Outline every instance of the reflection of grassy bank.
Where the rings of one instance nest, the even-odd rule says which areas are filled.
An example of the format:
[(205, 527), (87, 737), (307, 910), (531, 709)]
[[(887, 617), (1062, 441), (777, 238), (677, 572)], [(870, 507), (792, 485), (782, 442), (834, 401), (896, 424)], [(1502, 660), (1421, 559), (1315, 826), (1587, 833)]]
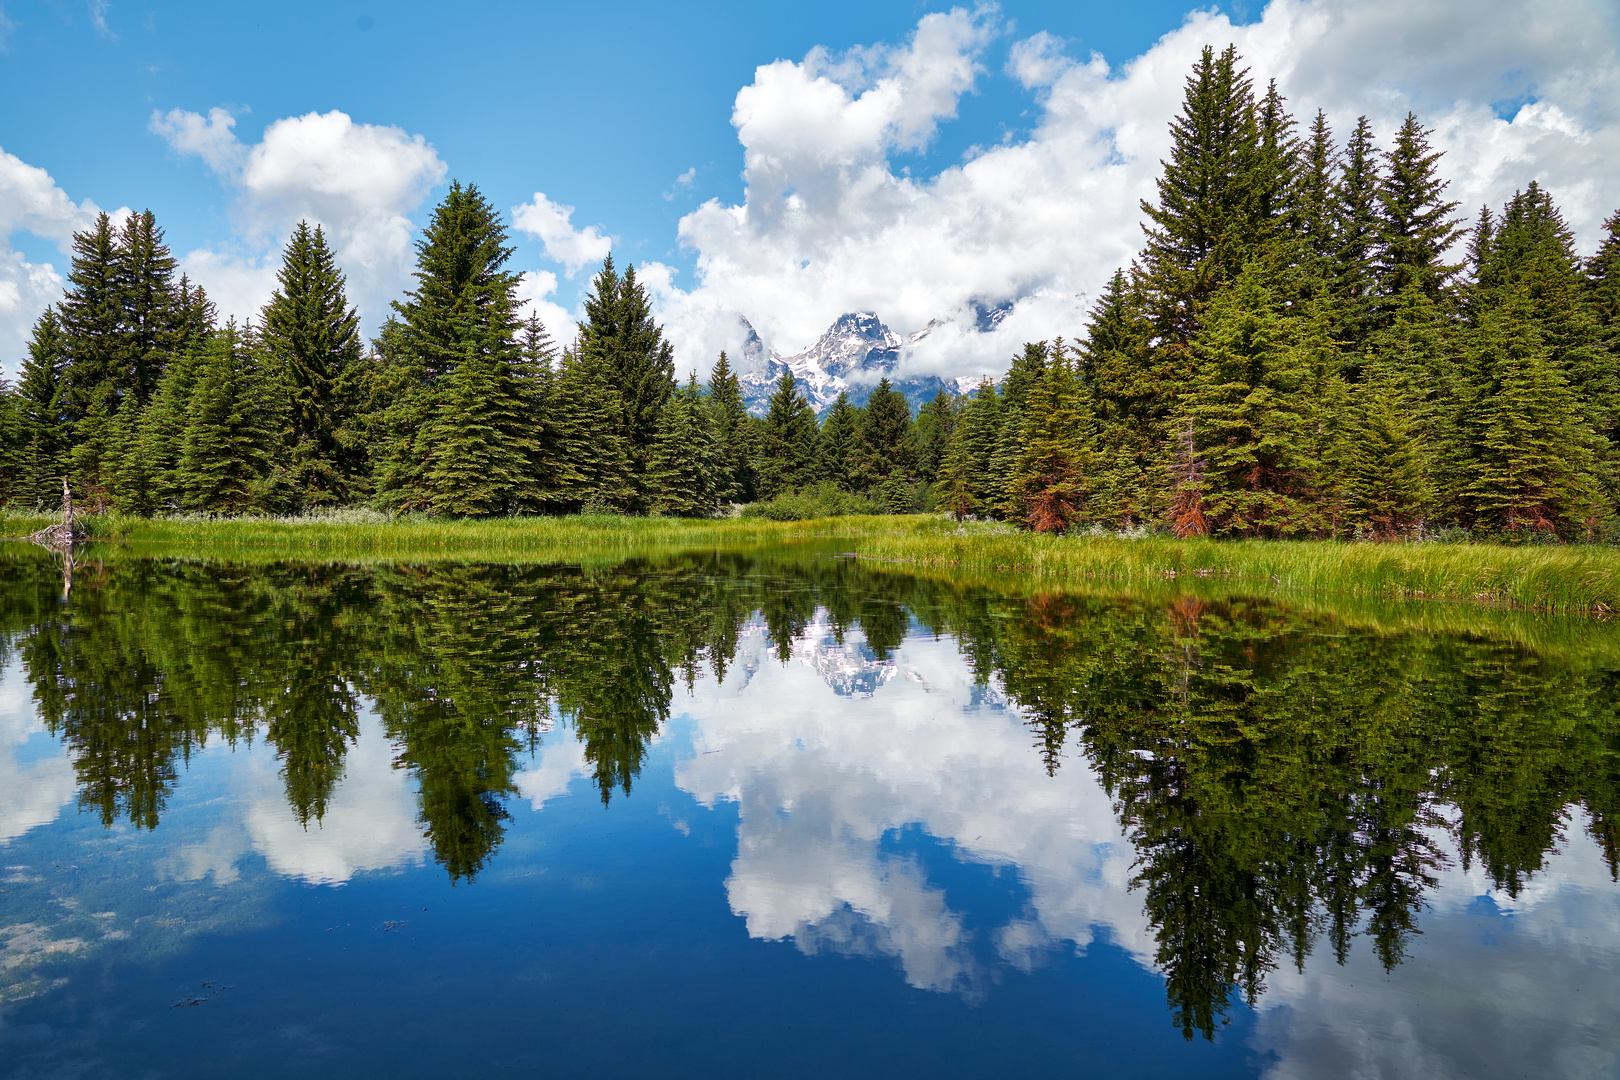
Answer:
[[(244, 519), (140, 519), (109, 515), (87, 519), (96, 537), (122, 541), (134, 548), (279, 558), (312, 557), (341, 560), (451, 558), (460, 561), (577, 561), (658, 551), (794, 545), (817, 542), (866, 557), (917, 567), (998, 575), (1013, 572), (1048, 581), (1089, 581), (1132, 590), (1229, 591), (1480, 602), (1537, 610), (1604, 614), (1620, 609), (1620, 551), (1597, 547), (1398, 544), (1047, 537), (926, 517), (851, 517), (795, 522), (598, 517), (463, 520), (354, 513), (318, 518)], [(21, 535), (48, 522), (44, 516), (0, 517), (0, 534)]]

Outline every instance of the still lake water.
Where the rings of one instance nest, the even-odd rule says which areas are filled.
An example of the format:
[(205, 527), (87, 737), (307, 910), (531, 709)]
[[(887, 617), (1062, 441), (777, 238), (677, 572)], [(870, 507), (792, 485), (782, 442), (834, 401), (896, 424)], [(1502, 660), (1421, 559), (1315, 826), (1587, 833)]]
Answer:
[(1617, 1077), (1620, 1063), (1620, 628), (1449, 608), (1321, 609), (1274, 598), (1092, 597), (909, 574), (821, 553), (709, 554), (580, 566), (217, 562), (90, 550), (63, 596), (63, 565), (42, 550), (13, 544), (0, 549), (0, 1069), (3, 1077), (484, 1076), (913, 1076)]

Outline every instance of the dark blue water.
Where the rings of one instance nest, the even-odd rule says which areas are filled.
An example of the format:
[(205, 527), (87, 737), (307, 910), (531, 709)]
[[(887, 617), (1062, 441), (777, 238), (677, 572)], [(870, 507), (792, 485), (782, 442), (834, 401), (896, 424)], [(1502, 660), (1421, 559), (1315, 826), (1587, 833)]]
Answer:
[[(648, 739), (630, 785), (603, 793), (583, 719), (554, 717), (518, 750), (508, 790), (485, 800), (501, 817), (499, 842), (469, 875), (449, 872), (447, 825), (424, 796), (409, 727), (379, 718), (377, 701), (356, 689), (357, 722), (320, 815), (302, 820), (287, 774), (289, 754), (249, 715), (227, 736), (215, 727), (177, 760), (156, 821), (104, 816), (85, 796), (93, 741), (42, 715), (39, 658), (16, 643), (0, 677), (0, 1075), (11, 1077), (832, 1075), (1357, 1076), (1617, 1076), (1620, 896), (1591, 810), (1570, 795), (1535, 868), (1505, 887), (1479, 852), (1464, 852), (1458, 809), (1438, 798), (1420, 827), (1432, 856), (1397, 963), (1380, 954), (1367, 921), (1337, 957), (1319, 909), (1308, 949), (1268, 956), (1258, 992), (1235, 987), (1208, 1032), (1184, 1033), (1166, 964), (1186, 974), (1189, 954), (1166, 959), (1166, 915), (1148, 903), (1137, 819), (1104, 787), (1107, 753), (1050, 746), (1010, 688), (1018, 672), (980, 676), (955, 637), (908, 611), (898, 645), (873, 649), (858, 623), (838, 632), (822, 603), (782, 646), (763, 613), (744, 614), (724, 677), (702, 668), (674, 678), (667, 715)], [(108, 736), (140, 745), (139, 723)]]

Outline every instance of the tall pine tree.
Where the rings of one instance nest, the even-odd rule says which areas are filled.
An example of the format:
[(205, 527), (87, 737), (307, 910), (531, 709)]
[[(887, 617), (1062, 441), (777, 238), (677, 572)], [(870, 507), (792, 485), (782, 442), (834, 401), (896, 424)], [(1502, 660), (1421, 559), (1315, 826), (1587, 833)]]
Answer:
[(761, 499), (771, 499), (814, 482), (816, 471), (816, 444), (817, 428), (815, 414), (799, 390), (791, 369), (785, 368), (771, 397), (767, 414), (761, 427), (756, 465)]
[(386, 365), (379, 395), (386, 400), (377, 484), (378, 497), (388, 506), (456, 514), (486, 514), (531, 508), (542, 498), (531, 471), (536, 407), (533, 381), (525, 378), (518, 336), (517, 275), (504, 268), (512, 252), (497, 211), (475, 186), (453, 182), (417, 244), (416, 288), (394, 305), (395, 315), (377, 343)]
[(1430, 148), (1429, 133), (1412, 114), (1408, 114), (1386, 156), (1387, 172), (1380, 190), (1380, 249), (1376, 267), (1377, 289), (1387, 317), (1395, 299), (1409, 286), (1418, 285), (1439, 301), (1447, 282), (1458, 268), (1440, 261), (1463, 231), (1454, 214), (1458, 204), (1443, 197), (1449, 183), (1439, 176), (1440, 151)]
[(20, 482), (14, 498), (19, 506), (30, 508), (58, 507), (60, 503), (62, 478), (70, 471), (71, 428), (70, 391), (66, 375), (69, 362), (67, 337), (53, 307), (41, 314), (33, 328), (19, 379), (14, 391), (18, 399), (23, 452), (18, 467)]
[(753, 469), (753, 452), (750, 442), (751, 430), (747, 409), (742, 397), (740, 381), (731, 367), (726, 353), (722, 350), (712, 370), (707, 384), (711, 423), (717, 443), (720, 498), (729, 501), (749, 501), (755, 497), (756, 485)]
[(687, 517), (713, 514), (718, 500), (719, 462), (718, 445), (711, 426), (711, 416), (693, 372), (686, 387), (678, 389), (664, 406), (649, 463), (649, 474), (653, 511), (660, 513)]
[(673, 352), (652, 314), (650, 297), (637, 279), (633, 265), (620, 277), (609, 255), (594, 280), (585, 301), (586, 320), (580, 326), (579, 352), (597, 369), (605, 373), (611, 389), (619, 396), (621, 433), (630, 454), (633, 507), (644, 509), (650, 496), (646, 472), (661, 411), (675, 388)]
[(347, 301), (344, 278), (320, 228), (301, 220), (285, 247), (276, 290), (262, 312), (262, 341), (274, 368), (279, 372), (289, 398), (287, 439), (294, 484), (303, 506), (316, 506), (347, 503), (363, 489), (365, 442), (357, 426), (361, 349), (358, 313)]
[(183, 509), (226, 514), (287, 509), (292, 493), (285, 467), (282, 436), (285, 400), (251, 325), (238, 328), (233, 319), (201, 349), (195, 373), (195, 382), (189, 398), (176, 471)]

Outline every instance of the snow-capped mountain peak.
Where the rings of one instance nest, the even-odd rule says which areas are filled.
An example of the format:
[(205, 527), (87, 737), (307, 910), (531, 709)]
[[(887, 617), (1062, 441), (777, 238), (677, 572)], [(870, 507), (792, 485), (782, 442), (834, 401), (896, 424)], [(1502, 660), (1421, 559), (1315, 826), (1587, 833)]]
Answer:
[[(764, 347), (746, 319), (742, 320), (749, 336), (743, 356), (756, 361), (740, 379), (745, 400), (756, 416), (766, 413), (769, 399), (784, 370), (790, 370), (817, 415), (824, 413), (843, 391), (848, 393), (853, 404), (863, 404), (877, 380), (897, 366), (903, 348), (927, 335), (933, 324), (903, 340), (871, 312), (857, 312), (841, 315), (812, 345), (789, 356), (773, 352), (766, 356)], [(935, 375), (897, 380), (892, 385), (909, 399), (914, 411), (942, 388), (955, 392)]]

